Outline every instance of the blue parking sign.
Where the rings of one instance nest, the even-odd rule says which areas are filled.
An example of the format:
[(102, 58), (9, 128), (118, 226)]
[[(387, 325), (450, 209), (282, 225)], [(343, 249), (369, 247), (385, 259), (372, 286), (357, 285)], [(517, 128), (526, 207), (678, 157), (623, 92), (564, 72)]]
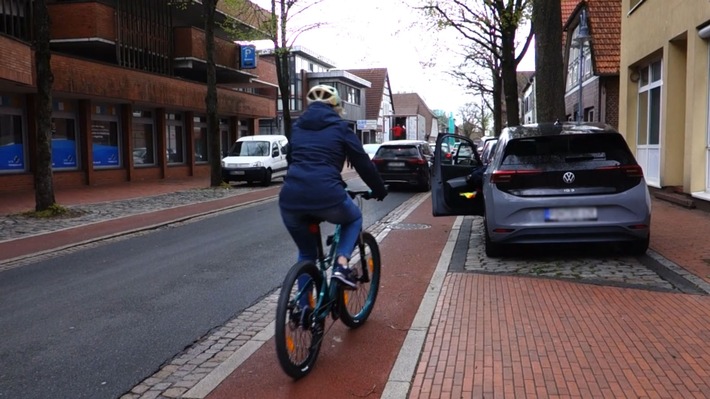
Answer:
[(257, 59), (256, 50), (254, 45), (241, 45), (240, 69), (252, 69), (256, 68)]

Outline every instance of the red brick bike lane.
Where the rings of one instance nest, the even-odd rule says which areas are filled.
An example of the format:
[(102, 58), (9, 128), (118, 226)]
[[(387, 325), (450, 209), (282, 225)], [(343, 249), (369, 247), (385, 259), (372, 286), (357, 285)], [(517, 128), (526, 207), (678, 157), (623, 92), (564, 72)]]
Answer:
[[(382, 255), (382, 279), (377, 301), (373, 312), (367, 322), (360, 328), (351, 331), (338, 320), (327, 333), (313, 372), (296, 382), (283, 373), (278, 363), (273, 337), (208, 395), (207, 399), (246, 398), (303, 398), (307, 397), (332, 398), (357, 397), (380, 397), (423, 297), (426, 291), (454, 223), (455, 217), (432, 217), (431, 212), (431, 201), (429, 196), (401, 222), (402, 227), (425, 224), (431, 227), (422, 229), (392, 229), (380, 244)], [(326, 329), (332, 324), (332, 318), (326, 322)], [(420, 348), (413, 348), (417, 353)]]

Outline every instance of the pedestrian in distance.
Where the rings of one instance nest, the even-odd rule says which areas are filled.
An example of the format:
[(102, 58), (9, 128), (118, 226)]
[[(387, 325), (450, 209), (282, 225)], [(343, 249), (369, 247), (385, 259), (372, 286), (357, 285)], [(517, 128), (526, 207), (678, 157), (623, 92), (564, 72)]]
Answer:
[(398, 140), (403, 138), (403, 129), (401, 125), (399, 123), (392, 128), (393, 139), (396, 140)]
[(289, 144), (290, 149), (289, 166), (279, 197), (279, 206), (283, 222), (298, 248), (298, 261), (309, 260), (315, 261), (317, 256), (317, 236), (309, 232), (309, 222), (314, 218), (341, 225), (341, 236), (336, 252), (336, 265), (331, 276), (347, 288), (356, 288), (348, 264), (362, 227), (362, 212), (346, 192), (346, 185), (341, 175), (346, 159), (351, 163), (355, 170), (372, 192), (372, 197), (380, 201), (387, 196), (387, 189), (359, 139), (352, 131), (342, 117), (343, 111), (341, 98), (335, 88), (327, 85), (317, 85), (310, 89), (307, 95), (308, 107), (294, 124)]

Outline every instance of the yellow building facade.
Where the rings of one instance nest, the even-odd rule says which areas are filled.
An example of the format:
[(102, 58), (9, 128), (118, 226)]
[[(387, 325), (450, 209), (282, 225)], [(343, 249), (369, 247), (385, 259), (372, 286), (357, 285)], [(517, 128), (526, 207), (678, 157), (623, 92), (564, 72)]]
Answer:
[(710, 202), (710, 0), (622, 0), (620, 75), (620, 94), (619, 127), (626, 137), (644, 171), (649, 186), (659, 188), (672, 188), (690, 195), (697, 200)]

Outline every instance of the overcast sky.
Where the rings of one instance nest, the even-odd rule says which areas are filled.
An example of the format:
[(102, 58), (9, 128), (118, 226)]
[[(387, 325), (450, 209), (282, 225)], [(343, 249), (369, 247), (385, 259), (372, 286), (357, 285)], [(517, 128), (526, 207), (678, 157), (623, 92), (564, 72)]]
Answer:
[[(323, 22), (327, 24), (298, 36), (295, 44), (305, 47), (333, 62), (340, 69), (369, 68), (387, 67), (393, 93), (416, 92), (423, 98), (429, 108), (433, 110), (439, 109), (457, 116), (459, 109), (473, 98), (460, 88), (460, 84), (446, 73), (458, 66), (461, 58), (451, 51), (457, 41), (454, 33), (437, 33), (427, 31), (418, 20), (418, 12), (407, 6), (415, 0), (359, 0), (355, 1), (323, 0), (320, 4), (303, 13), (292, 25), (303, 26), (310, 22)], [(530, 58), (519, 70), (534, 70), (534, 61)], [(254, 2), (270, 10), (270, 0), (257, 0)]]

